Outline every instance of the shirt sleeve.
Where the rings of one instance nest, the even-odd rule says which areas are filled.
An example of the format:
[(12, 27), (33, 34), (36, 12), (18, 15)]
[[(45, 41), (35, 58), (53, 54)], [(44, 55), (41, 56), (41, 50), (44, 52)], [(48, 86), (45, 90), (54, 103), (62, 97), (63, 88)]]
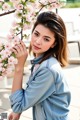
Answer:
[(52, 72), (47, 68), (43, 68), (43, 69), (39, 71), (35, 77), (30, 83), (28, 87), (24, 90), (25, 89), (18, 90), (11, 94), (13, 95), (10, 96), (11, 106), (14, 112), (19, 113), (20, 113), (25, 110), (35, 105), (36, 104), (37, 104), (43, 101), (44, 100), (54, 92), (55, 92), (55, 88), (54, 79)]

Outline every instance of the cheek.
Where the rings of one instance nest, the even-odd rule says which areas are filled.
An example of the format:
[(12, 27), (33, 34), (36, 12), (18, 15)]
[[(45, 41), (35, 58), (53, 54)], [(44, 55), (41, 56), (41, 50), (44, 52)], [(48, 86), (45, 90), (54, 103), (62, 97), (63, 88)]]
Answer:
[(33, 37), (31, 37), (31, 46), (33, 42), (34, 41)]
[(32, 44), (35, 40), (33, 36), (31, 38), (31, 42)]
[(49, 50), (51, 46), (49, 45), (44, 45), (43, 48), (45, 51)]

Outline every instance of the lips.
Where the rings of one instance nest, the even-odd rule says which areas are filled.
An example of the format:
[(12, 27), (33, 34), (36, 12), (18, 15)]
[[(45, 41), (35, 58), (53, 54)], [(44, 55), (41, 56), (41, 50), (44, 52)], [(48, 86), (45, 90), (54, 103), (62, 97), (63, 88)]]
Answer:
[(34, 45), (33, 44), (35, 50), (36, 48), (37, 50), (40, 49), (42, 49), (38, 47)]

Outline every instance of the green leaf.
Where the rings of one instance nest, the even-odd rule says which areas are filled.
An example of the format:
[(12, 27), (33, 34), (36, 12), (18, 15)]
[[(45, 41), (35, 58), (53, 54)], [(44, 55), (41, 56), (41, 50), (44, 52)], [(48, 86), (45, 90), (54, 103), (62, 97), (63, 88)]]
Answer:
[(8, 63), (8, 58), (4, 59), (2, 62), (4, 67), (6, 68), (6, 67)]
[(16, 57), (16, 56), (14, 52), (12, 52), (11, 57), (12, 55), (15, 59)]

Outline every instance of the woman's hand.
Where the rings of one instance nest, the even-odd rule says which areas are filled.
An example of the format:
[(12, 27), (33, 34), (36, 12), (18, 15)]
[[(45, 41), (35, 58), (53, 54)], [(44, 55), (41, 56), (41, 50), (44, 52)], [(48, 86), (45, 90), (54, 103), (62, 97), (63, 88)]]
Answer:
[(18, 60), (18, 65), (17, 63), (16, 67), (20, 66), (18, 67), (20, 68), (24, 67), (25, 62), (28, 56), (28, 52), (26, 48), (26, 46), (23, 41), (20, 41), (20, 44), (16, 44), (12, 49), (12, 52), (14, 52)]
[(8, 120), (19, 120), (21, 113), (17, 113), (11, 112), (9, 116), (8, 115)]

